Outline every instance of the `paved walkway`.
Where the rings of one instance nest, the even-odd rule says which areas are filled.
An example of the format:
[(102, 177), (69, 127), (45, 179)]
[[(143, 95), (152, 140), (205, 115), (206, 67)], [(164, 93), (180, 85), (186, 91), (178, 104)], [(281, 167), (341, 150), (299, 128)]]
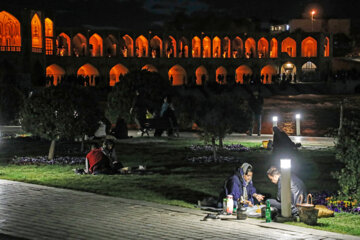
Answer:
[(266, 223), (253, 219), (239, 221), (234, 218), (225, 220), (215, 220), (201, 221), (205, 215), (204, 211), (188, 209), (140, 201), (104, 196), (95, 194), (35, 185), (4, 180), (0, 180), (0, 239), (74, 239), (78, 240), (85, 239), (232, 239), (320, 239), (360, 239), (360, 238), (351, 236), (315, 230), (276, 223)]

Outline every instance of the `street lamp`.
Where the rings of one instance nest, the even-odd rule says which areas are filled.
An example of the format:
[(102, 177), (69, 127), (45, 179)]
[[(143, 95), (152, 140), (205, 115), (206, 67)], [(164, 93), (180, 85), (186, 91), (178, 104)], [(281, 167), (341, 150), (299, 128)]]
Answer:
[(300, 122), (301, 116), (299, 113), (295, 115), (296, 121), (296, 135), (299, 136), (300, 136)]
[(281, 180), (280, 178), (281, 184), (281, 213), (282, 217), (286, 218), (290, 218), (291, 216), (291, 159), (282, 159), (280, 160), (281, 174)]
[(314, 10), (311, 11), (311, 15), (312, 29), (312, 33), (314, 31), (313, 28), (314, 16), (316, 13), (316, 11)]
[(272, 121), (273, 119), (273, 127), (277, 127), (278, 121), (278, 117), (277, 116), (273, 116)]

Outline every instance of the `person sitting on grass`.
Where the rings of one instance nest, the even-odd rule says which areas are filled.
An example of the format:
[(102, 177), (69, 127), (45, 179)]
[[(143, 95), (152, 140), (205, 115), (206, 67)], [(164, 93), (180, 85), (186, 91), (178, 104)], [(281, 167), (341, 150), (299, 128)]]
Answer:
[(219, 198), (218, 203), (218, 207), (222, 207), (222, 200), (228, 195), (232, 195), (234, 202), (234, 207), (237, 207), (237, 201), (243, 199), (245, 206), (253, 206), (255, 203), (255, 198), (259, 202), (263, 200), (264, 196), (256, 192), (256, 188), (253, 185), (252, 179), (253, 175), (253, 167), (249, 163), (245, 163), (240, 166), (242, 167), (237, 168), (232, 176), (225, 181), (224, 188)]
[(86, 165), (88, 166), (85, 172), (96, 175), (99, 174), (113, 174), (120, 173), (119, 170), (124, 167), (123, 166), (117, 159), (115, 151), (115, 144), (113, 141), (109, 140), (105, 140), (102, 147), (100, 148), (96, 148), (93, 146), (91, 151), (87, 154), (86, 159)]
[[(298, 203), (300, 199), (300, 196), (306, 196), (306, 189), (305, 185), (302, 180), (293, 174), (291, 174), (291, 209), (292, 215), (296, 215), (298, 214), (298, 210), (296, 206), (296, 203)], [(272, 183), (277, 184), (278, 188), (277, 194), (277, 198), (275, 199), (269, 199), (270, 203), (270, 206), (276, 208), (280, 214), (281, 209), (281, 174), (277, 168), (273, 166), (266, 172), (268, 177)]]

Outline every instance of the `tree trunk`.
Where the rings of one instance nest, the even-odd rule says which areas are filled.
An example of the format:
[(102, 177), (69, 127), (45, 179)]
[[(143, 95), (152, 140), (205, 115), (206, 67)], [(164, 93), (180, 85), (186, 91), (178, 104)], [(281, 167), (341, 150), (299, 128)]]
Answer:
[(214, 162), (217, 162), (216, 145), (214, 136), (213, 138), (212, 136), (212, 144), (213, 152)]
[(48, 156), (48, 160), (52, 160), (54, 158), (55, 146), (56, 140), (52, 140), (51, 143)]
[(340, 118), (338, 132), (338, 136), (340, 136), (343, 126), (343, 113), (344, 105), (344, 101), (342, 101), (344, 100), (340, 101)]
[(83, 153), (84, 151), (84, 137), (82, 137), (81, 140), (81, 147), (80, 152)]
[(219, 137), (219, 148), (222, 149), (223, 149), (223, 138), (221, 137)]

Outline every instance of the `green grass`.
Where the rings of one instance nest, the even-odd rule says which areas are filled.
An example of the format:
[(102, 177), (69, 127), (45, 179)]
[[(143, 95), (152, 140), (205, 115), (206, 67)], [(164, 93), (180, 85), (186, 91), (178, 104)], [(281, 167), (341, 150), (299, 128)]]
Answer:
[[(193, 208), (197, 201), (210, 196), (217, 197), (225, 178), (230, 175), (234, 168), (245, 162), (251, 163), (254, 167), (254, 184), (259, 193), (276, 194), (277, 186), (270, 183), (266, 176), (267, 169), (279, 161), (268, 151), (260, 148), (260, 144), (252, 143), (241, 143), (246, 146), (251, 147), (251, 151), (239, 153), (220, 151), (220, 155), (233, 156), (240, 159), (240, 163), (233, 163), (191, 164), (186, 158), (196, 156), (211, 155), (211, 152), (192, 152), (186, 147), (195, 144), (203, 144), (197, 139), (175, 139), (136, 138), (116, 144), (117, 156), (125, 166), (136, 167), (140, 165), (145, 165), (151, 174), (141, 175), (136, 174), (107, 176), (77, 175), (73, 173), (72, 169), (84, 166), (14, 165), (8, 163), (14, 155), (24, 156), (46, 155), (50, 144), (45, 141), (39, 141), (20, 139), (0, 140), (0, 178), (44, 185), (78, 190), (113, 196), (142, 200)], [(335, 160), (334, 153), (332, 148), (319, 150), (302, 150), (293, 158), (292, 169), (305, 183), (309, 191), (337, 190), (338, 186), (336, 182), (331, 176), (330, 172), (341, 167), (340, 163)], [(347, 224), (350, 221), (359, 223), (360, 216), (337, 215), (334, 219), (319, 219), (319, 229), (331, 231), (344, 232), (360, 236), (359, 230), (348, 230), (347, 228), (355, 229), (356, 224)], [(79, 144), (62, 142), (57, 145), (57, 155), (69, 155), (64, 153), (71, 149), (80, 149)], [(226, 141), (225, 144), (237, 144), (240, 142)]]
[(321, 218), (317, 220), (318, 224), (315, 226), (310, 226), (300, 222), (290, 222), (286, 224), (304, 227), (333, 232), (355, 235), (360, 236), (360, 216), (358, 215), (351, 214), (347, 213), (335, 213), (335, 217), (329, 218)]

